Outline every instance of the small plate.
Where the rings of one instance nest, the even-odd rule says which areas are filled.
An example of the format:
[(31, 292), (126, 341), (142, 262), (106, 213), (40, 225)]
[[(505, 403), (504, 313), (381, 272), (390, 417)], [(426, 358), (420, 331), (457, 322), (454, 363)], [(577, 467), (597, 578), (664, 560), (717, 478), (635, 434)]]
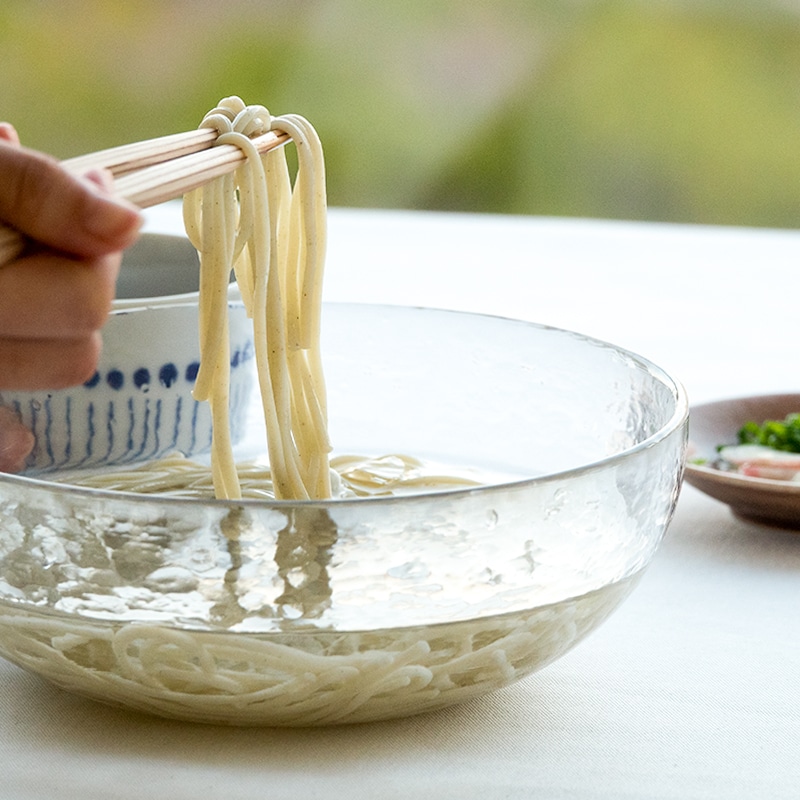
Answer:
[(787, 414), (800, 411), (800, 394), (777, 394), (716, 401), (692, 407), (690, 411), (689, 436), (689, 462), (686, 467), (685, 480), (708, 495), (729, 505), (736, 516), (755, 522), (800, 530), (800, 483), (743, 476), (692, 463), (697, 458), (714, 459), (718, 445), (736, 443), (738, 430), (749, 420), (761, 423), (767, 419), (783, 419)]

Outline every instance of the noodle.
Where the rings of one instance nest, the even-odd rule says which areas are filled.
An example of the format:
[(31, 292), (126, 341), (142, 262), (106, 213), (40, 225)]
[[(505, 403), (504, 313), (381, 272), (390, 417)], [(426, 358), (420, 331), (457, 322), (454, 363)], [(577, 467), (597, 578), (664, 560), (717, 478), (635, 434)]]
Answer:
[(402, 630), (340, 633), (324, 631), (266, 635), (173, 629), (160, 625), (70, 618), (0, 605), (0, 654), (17, 665), (31, 669), (62, 688), (105, 702), (181, 719), (222, 724), (302, 726), (340, 724), (393, 718), (443, 708), (507, 685), (563, 654), (610, 614), (633, 587), (638, 575), (585, 594), (535, 609), (498, 616)]
[[(487, 480), (478, 480), (469, 472), (459, 475), (455, 469), (437, 471), (432, 465), (406, 455), (395, 454), (372, 458), (350, 455), (337, 456), (331, 460), (332, 492), (335, 497), (361, 497), (394, 495), (422, 490), (437, 491), (481, 485)], [(212, 475), (206, 465), (195, 462), (176, 452), (163, 458), (136, 467), (83, 475), (74, 475), (57, 480), (89, 488), (189, 498), (210, 498), (215, 495)], [(254, 460), (235, 464), (240, 499), (275, 499), (272, 473), (270, 467)]]
[[(53, 480), (109, 490), (203, 498), (237, 499), (327, 499), (338, 496), (367, 496), (473, 486), (483, 482), (449, 468), (439, 472), (409, 456), (339, 456), (331, 462), (325, 381), (321, 355), (322, 284), (326, 245), (326, 188), (324, 158), (320, 140), (310, 122), (295, 114), (272, 117), (264, 106), (248, 106), (235, 95), (224, 99), (204, 117), (201, 125), (218, 131), (217, 144), (238, 146), (247, 159), (234, 173), (222, 176), (184, 196), (183, 215), (186, 234), (200, 256), (200, 283), (198, 305), (200, 362), (193, 391), (194, 400), (209, 403), (212, 432), (210, 467), (189, 461), (176, 453), (131, 469), (107, 470), (99, 475), (76, 472)], [(231, 273), (235, 276), (247, 315), (252, 319), (256, 367), (265, 431), (269, 467), (257, 462), (235, 463), (230, 422), (230, 382), (231, 376), (228, 295)], [(283, 147), (260, 155), (251, 138), (274, 129), (287, 133), (295, 144), (299, 161), (293, 186)]]
[[(216, 497), (238, 500), (242, 495), (231, 443), (228, 403), (230, 372), (226, 290), (233, 269), (247, 313), (253, 319), (256, 362), (266, 428), (273, 494), (278, 499), (323, 499), (331, 496), (325, 389), (320, 353), (320, 319), (326, 233), (326, 207), (324, 162), (320, 141), (311, 124), (294, 114), (273, 118), (262, 106), (247, 106), (237, 97), (228, 97), (206, 115), (201, 125), (219, 131), (217, 143), (238, 145), (248, 157), (244, 166), (188, 194), (184, 201), (184, 218), (187, 234), (200, 255), (200, 293), (199, 306), (201, 363), (194, 390), (195, 399), (208, 402), (212, 412), (212, 477)], [(270, 130), (283, 130), (291, 136), (298, 152), (298, 169), (293, 188), (283, 147), (261, 156), (249, 137)]]

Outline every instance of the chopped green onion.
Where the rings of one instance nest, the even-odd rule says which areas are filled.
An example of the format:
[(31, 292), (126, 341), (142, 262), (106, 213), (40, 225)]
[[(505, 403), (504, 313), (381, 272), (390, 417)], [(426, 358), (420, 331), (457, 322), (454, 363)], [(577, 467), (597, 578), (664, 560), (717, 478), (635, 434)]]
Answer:
[(746, 423), (738, 432), (738, 440), (740, 444), (760, 444), (776, 450), (800, 453), (800, 413), (794, 413), (786, 416), (785, 420), (767, 420), (761, 425), (751, 421)]

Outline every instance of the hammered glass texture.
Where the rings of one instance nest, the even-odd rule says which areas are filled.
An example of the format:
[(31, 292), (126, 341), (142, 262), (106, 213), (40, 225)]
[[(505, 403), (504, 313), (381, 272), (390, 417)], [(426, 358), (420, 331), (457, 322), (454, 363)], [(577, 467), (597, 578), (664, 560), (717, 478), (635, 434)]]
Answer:
[[(390, 718), (442, 707), (501, 687), (556, 659), (601, 622), (630, 591), (654, 554), (672, 517), (682, 473), (687, 411), (684, 391), (657, 367), (621, 349), (571, 333), (516, 321), (423, 309), (332, 304), (325, 309), (324, 334), (332, 438), (337, 452), (376, 454), (399, 452), (491, 470), (501, 482), (479, 488), (413, 496), (320, 502), (203, 502), (99, 492), (13, 476), (0, 477), (0, 654), (74, 692), (167, 716), (233, 724), (312, 725)], [(261, 433), (253, 420), (243, 454), (260, 451)]]

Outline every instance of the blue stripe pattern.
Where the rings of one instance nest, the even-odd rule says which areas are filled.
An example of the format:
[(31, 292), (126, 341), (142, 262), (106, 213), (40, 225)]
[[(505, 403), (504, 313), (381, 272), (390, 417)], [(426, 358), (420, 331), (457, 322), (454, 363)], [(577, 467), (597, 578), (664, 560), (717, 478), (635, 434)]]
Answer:
[[(194, 384), (199, 368), (197, 360), (183, 366), (170, 362), (155, 368), (140, 366), (126, 374), (115, 368), (96, 373), (78, 389), (50, 393), (22, 404), (15, 400), (10, 405), (31, 428), (36, 438), (35, 471), (40, 472), (62, 467), (90, 467), (105, 463), (120, 464), (160, 457), (176, 449), (188, 454), (208, 451), (211, 445), (210, 409), (187, 396), (186, 389)], [(245, 411), (253, 376), (241, 368), (255, 357), (252, 342), (231, 355), (231, 415), (233, 439), (237, 440), (243, 431)], [(73, 443), (77, 434), (86, 438), (80, 453), (76, 453)], [(88, 395), (84, 401), (75, 393), (82, 390)]]

